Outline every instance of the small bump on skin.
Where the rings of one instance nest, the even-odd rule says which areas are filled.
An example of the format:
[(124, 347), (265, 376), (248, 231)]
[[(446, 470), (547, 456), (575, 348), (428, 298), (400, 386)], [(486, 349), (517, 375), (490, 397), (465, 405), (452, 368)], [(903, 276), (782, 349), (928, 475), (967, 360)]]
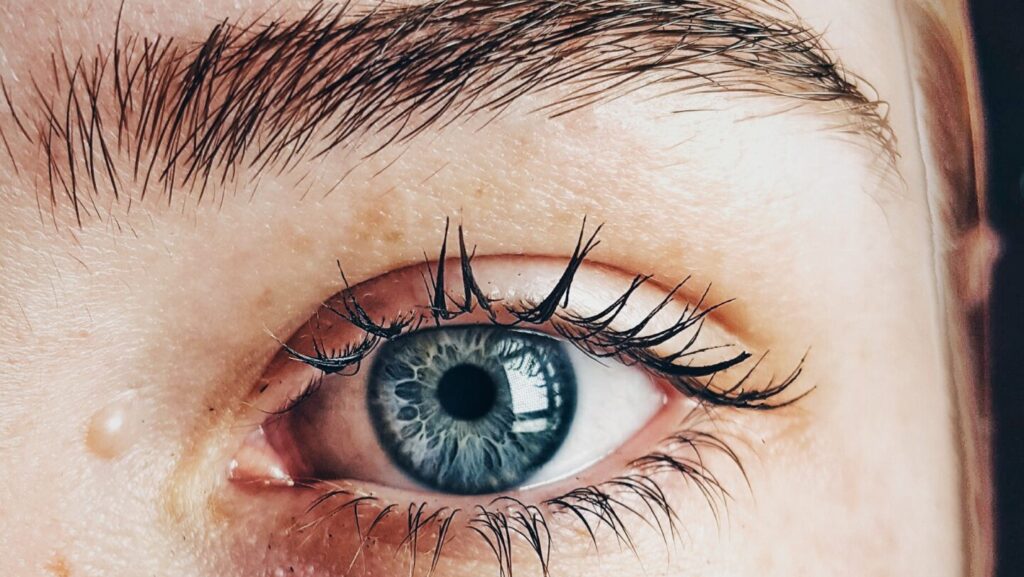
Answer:
[(85, 438), (85, 443), (89, 452), (98, 457), (109, 460), (119, 457), (131, 446), (138, 437), (139, 420), (133, 417), (135, 401), (135, 395), (130, 393), (120, 396), (99, 410), (90, 418)]

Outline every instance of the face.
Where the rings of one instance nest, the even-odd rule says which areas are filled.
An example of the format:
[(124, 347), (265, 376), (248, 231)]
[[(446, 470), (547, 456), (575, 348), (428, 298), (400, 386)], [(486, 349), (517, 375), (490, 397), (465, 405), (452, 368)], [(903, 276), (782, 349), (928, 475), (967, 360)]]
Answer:
[(69, 576), (602, 575), (981, 575), (987, 568), (985, 443), (972, 419), (987, 265), (994, 251), (974, 185), (969, 52), (960, 6), (827, 1), (489, 2), (483, 1), (314, 4), (303, 2), (14, 2), (1, 7), (0, 191), (5, 205), (0, 247), (0, 458), (5, 470), (0, 503), (0, 568), (4, 574)]

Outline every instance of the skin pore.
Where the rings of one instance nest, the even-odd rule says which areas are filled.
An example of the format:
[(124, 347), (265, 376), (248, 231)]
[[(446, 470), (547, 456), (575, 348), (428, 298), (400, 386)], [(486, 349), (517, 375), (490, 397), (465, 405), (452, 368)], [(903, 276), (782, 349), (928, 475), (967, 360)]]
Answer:
[[(915, 21), (889, 2), (707, 2), (715, 17), (666, 3), (595, 2), (524, 18), (538, 3), (394, 4), (356, 3), (345, 8), (301, 2), (17, 2), (0, 7), (0, 59), (3, 67), (0, 266), (0, 456), (8, 473), (0, 504), (0, 571), (30, 575), (516, 575), (959, 575), (973, 569), (975, 519), (965, 505), (961, 416), (954, 385), (970, 378), (951, 370), (962, 325), (943, 290), (948, 272), (936, 254), (947, 223), (933, 215), (935, 150), (918, 116), (950, 93), (920, 97), (906, 49)], [(437, 258), (448, 223), (448, 257), (458, 259), (456, 227), (462, 226), (485, 289), (517, 295), (548, 290), (582, 234), (604, 226), (573, 289), (576, 303), (603, 309), (635, 275), (652, 275), (647, 309), (685, 278), (669, 309), (731, 302), (711, 313), (701, 334), (707, 346), (735, 345), (759, 359), (755, 389), (801, 369), (789, 397), (800, 401), (771, 411), (714, 406), (698, 412), (678, 391), (646, 429), (598, 464), (549, 486), (512, 493), (517, 505), (373, 484), (373, 479), (326, 479), (352, 496), (375, 497), (332, 516), (308, 508), (325, 489), (233, 482), (228, 473), (246, 441), (291, 392), (274, 385), (279, 365), (295, 367), (281, 343), (298, 341), (321, 306), (349, 284), (355, 287)], [(547, 503), (560, 495), (620, 476), (682, 424), (729, 441), (729, 451), (698, 454), (719, 491), (708, 496), (690, 476), (657, 476), (678, 528), (666, 533), (655, 512), (617, 510), (621, 522), (590, 515), (595, 531)], [(424, 57), (400, 59), (419, 47), (446, 48), (442, 16), (478, 46), (520, 22), (543, 22), (507, 33), (493, 61), (461, 55), (456, 65), (421, 68)], [(546, 517), (539, 557), (526, 529), (482, 537), (478, 505), (507, 519), (534, 506)], [(352, 36), (301, 69), (295, 56), (321, 39), (309, 31), (349, 31)], [(769, 27), (744, 53), (730, 46), (746, 27), (716, 28), (720, 15)], [(378, 307), (423, 305), (418, 283), (374, 301)], [(114, 74), (152, 58), (153, 82), (117, 83)], [(964, 35), (956, 6), (928, 6), (954, 39)], [(258, 469), (279, 465), (263, 446), (247, 463)], [(602, 22), (603, 33), (568, 35), (582, 22)], [(320, 90), (287, 90), (288, 71)], [(558, 70), (575, 70), (592, 84), (557, 79)], [(659, 14), (665, 21), (634, 38), (637, 26)], [(524, 88), (534, 66), (552, 80)], [(453, 86), (464, 79), (461, 96), (430, 101)], [(450, 107), (436, 120), (420, 99)], [(503, 76), (494, 69), (515, 56), (521, 63)], [(289, 66), (271, 67), (284, 50), (293, 50)], [(320, 118), (314, 112), (326, 101), (338, 105)], [(745, 369), (715, 377), (734, 384)], [(187, 81), (217, 75), (218, 85)], [(947, 52), (965, 53), (960, 39)]]

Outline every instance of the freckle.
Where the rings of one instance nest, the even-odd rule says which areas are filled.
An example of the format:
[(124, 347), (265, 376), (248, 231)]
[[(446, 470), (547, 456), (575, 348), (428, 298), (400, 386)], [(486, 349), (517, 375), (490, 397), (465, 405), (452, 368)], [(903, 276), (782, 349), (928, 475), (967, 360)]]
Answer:
[(268, 288), (262, 291), (258, 296), (255, 302), (255, 308), (262, 310), (270, 309), (274, 303), (274, 291)]
[(102, 408), (93, 415), (89, 422), (85, 440), (87, 449), (96, 456), (105, 459), (113, 459), (124, 453), (132, 444), (137, 437), (139, 421), (136, 417), (133, 410), (136, 406), (134, 393), (121, 396)]
[(304, 254), (309, 252), (312, 249), (313, 245), (311, 238), (306, 235), (297, 232), (294, 234), (289, 236), (289, 245), (293, 252), (300, 254)]
[(57, 577), (71, 577), (71, 572), (67, 561), (62, 555), (57, 554), (46, 566), (47, 571)]

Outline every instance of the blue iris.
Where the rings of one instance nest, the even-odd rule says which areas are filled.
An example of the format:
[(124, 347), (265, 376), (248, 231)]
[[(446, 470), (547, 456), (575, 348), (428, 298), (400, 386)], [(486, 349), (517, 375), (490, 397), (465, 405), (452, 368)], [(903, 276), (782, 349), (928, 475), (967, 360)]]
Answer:
[(553, 456), (566, 437), (575, 409), (577, 380), (563, 342), (535, 333), (496, 327), (460, 326), (420, 331), (388, 342), (380, 349), (369, 375), (367, 398), (369, 410), (380, 444), (397, 466), (418, 482), (439, 491), (458, 494), (486, 494), (516, 487)]

